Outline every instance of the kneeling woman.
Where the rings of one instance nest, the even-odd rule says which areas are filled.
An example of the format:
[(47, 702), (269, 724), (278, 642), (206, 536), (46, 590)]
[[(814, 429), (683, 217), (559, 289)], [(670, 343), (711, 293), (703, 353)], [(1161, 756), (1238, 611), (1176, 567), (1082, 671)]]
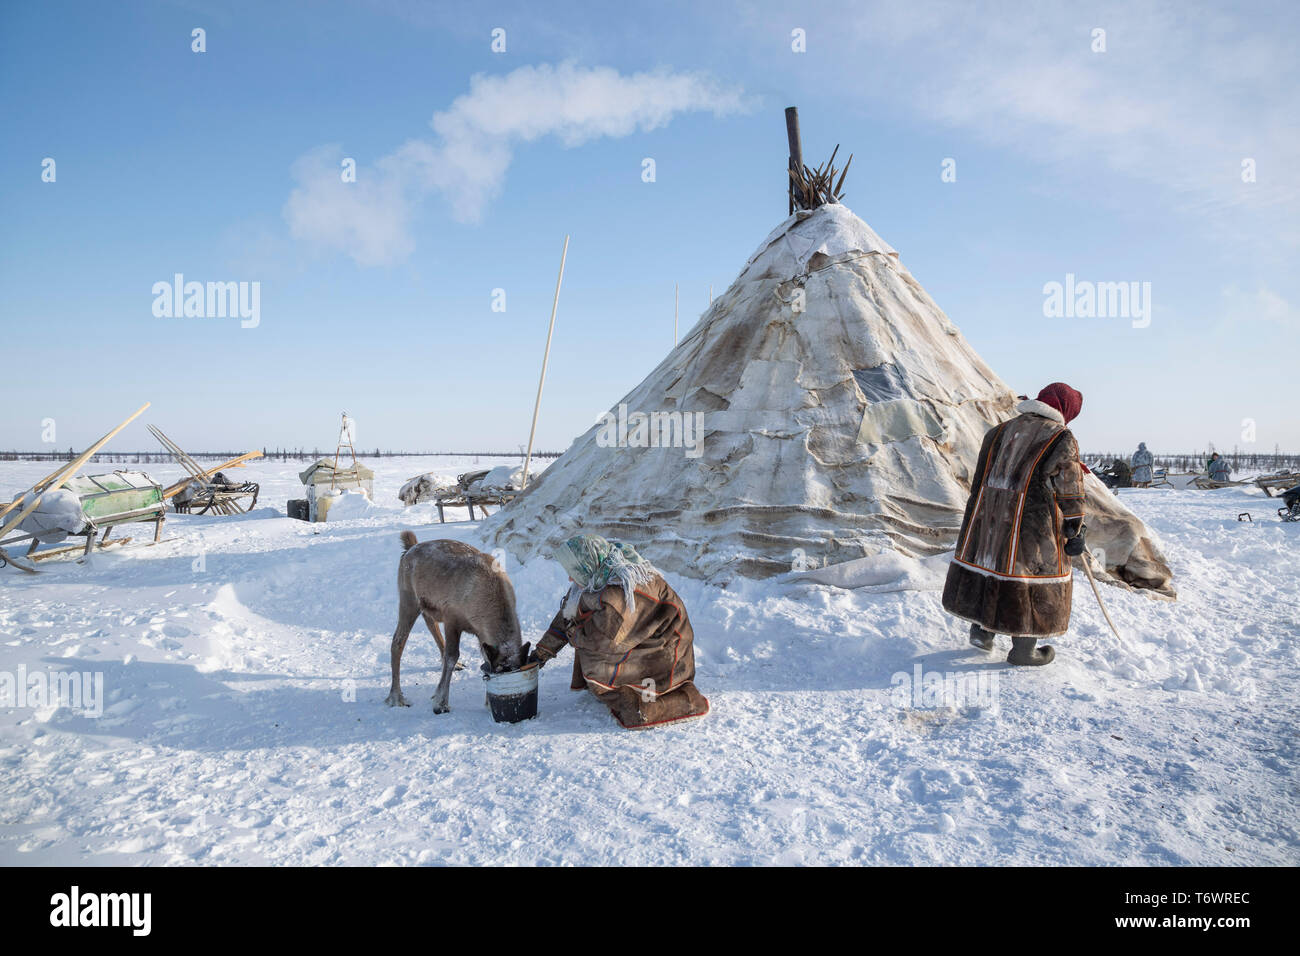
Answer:
[(556, 617), (533, 653), (542, 664), (554, 658), (568, 643), (575, 651), (572, 690), (588, 689), (609, 708), (623, 728), (641, 728), (706, 715), (710, 704), (694, 686), (693, 632), (682, 601), (652, 565), (628, 545), (593, 535), (574, 537), (555, 550), (555, 556), (573, 582)]

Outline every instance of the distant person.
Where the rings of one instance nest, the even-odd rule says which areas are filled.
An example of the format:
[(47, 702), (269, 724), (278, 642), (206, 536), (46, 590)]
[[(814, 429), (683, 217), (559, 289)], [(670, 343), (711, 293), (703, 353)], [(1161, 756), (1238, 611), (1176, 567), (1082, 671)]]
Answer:
[(1230, 476), (1232, 470), (1227, 460), (1222, 457), (1217, 453), (1213, 453), (1208, 463), (1208, 470), (1210, 479), (1217, 482), (1227, 482), (1231, 480)]
[(1140, 442), (1137, 450), (1132, 457), (1132, 482), (1135, 487), (1149, 487), (1153, 479), (1153, 457), (1144, 442)]
[(970, 644), (984, 650), (993, 650), (995, 634), (1011, 635), (1012, 649), (1007, 659), (1012, 665), (1044, 665), (1055, 659), (1053, 647), (1036, 648), (1038, 638), (1062, 635), (1068, 630), (1072, 597), (1071, 557), (1081, 554), (1085, 547), (1083, 470), (1076, 440), (1067, 426), (1081, 411), (1082, 394), (1062, 382), (1045, 387), (1035, 400), (1022, 401), (1016, 406), (1019, 416), (988, 430), (979, 453), (970, 495), (943, 593), (943, 608), (970, 623)]

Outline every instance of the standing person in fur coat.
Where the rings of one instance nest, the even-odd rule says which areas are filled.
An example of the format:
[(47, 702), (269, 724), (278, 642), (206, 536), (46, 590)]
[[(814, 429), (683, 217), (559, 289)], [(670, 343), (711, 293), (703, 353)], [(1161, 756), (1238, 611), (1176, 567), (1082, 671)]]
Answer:
[(1148, 487), (1153, 479), (1153, 455), (1147, 448), (1144, 442), (1140, 442), (1138, 449), (1132, 456), (1132, 482), (1135, 487)]
[(971, 622), (970, 643), (983, 650), (993, 650), (995, 634), (1011, 635), (1012, 647), (1007, 662), (1017, 665), (1045, 665), (1056, 656), (1053, 647), (1036, 648), (1038, 639), (1065, 634), (1069, 624), (1072, 595), (1071, 558), (1084, 550), (1084, 488), (1077, 441), (1066, 426), (1081, 411), (1082, 394), (1064, 383), (1052, 383), (1035, 398), (1016, 405), (1019, 416), (992, 428), (986, 435), (979, 454), (972, 489), (944, 589), (943, 605), (951, 614)]

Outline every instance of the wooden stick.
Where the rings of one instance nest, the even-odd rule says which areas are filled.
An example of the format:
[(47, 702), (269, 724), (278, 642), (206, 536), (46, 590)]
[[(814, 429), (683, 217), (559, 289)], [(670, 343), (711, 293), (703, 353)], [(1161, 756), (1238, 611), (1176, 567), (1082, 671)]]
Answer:
[(193, 480), (197, 480), (206, 487), (206, 480), (204, 476), (204, 469), (158, 428), (152, 424), (147, 427), (151, 433), (191, 476)]
[(60, 473), (58, 478), (54, 480), (36, 496), (32, 502), (0, 530), (0, 541), (38, 507), (45, 493), (59, 489), (71, 478), (73, 473), (79, 469), (102, 447), (149, 407), (150, 403), (146, 402), (143, 406), (94, 444)]
[(555, 321), (570, 236), (566, 235), (562, 255), (553, 304), (539, 384), (521, 484), (521, 491), (526, 489), (537, 421), (540, 409), (540, 404), (548, 363)]
[(678, 317), (679, 295), (679, 285), (675, 283), (674, 312), (674, 346), (676, 346), (678, 341)]
[(1092, 588), (1094, 594), (1105, 619), (1114, 634), (1121, 643), (1125, 643), (1123, 638), (1111, 619), (1102, 599), (1090, 566), (1088, 562), (1090, 555), (1080, 560), (1084, 569)]
[(853, 154), (850, 154), (849, 158), (842, 172), (835, 190), (836, 198), (839, 198), (842, 193), (842, 191), (846, 175), (853, 158)]

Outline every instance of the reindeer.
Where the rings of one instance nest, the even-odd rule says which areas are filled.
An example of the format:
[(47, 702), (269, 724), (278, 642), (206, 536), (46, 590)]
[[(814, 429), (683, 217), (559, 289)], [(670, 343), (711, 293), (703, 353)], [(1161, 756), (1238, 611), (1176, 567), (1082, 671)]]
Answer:
[[(452, 540), (436, 540), (419, 543), (412, 531), (402, 531), (403, 552), (398, 571), (399, 615), (391, 647), (391, 690), (385, 702), (390, 706), (411, 706), (400, 690), (400, 659), (416, 617), (421, 615), (439, 646), (442, 656), (441, 678), (433, 696), (433, 713), (449, 713), (449, 682), (459, 659), (461, 633), (467, 632), (477, 636), (487, 669), (494, 673), (517, 669), (525, 663), (531, 644), (522, 642), (513, 586), (499, 563), (491, 556), (461, 542)], [(446, 639), (440, 634), (439, 623), (446, 625)]]

